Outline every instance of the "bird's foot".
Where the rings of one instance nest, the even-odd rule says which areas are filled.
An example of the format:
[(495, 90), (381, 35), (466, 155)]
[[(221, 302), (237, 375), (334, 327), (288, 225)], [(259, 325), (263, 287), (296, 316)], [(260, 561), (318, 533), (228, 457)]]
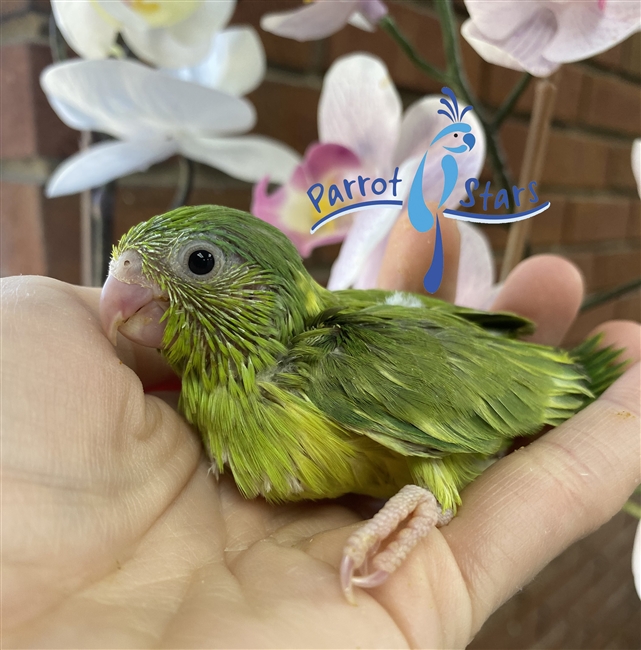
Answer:
[[(443, 512), (436, 499), (430, 491), (415, 485), (407, 485), (389, 500), (377, 514), (349, 537), (344, 548), (340, 571), (341, 586), (348, 601), (355, 605), (353, 587), (372, 588), (384, 583), (387, 579), (402, 563), (416, 544), (436, 526), (446, 525), (452, 518), (451, 510)], [(392, 534), (402, 522), (407, 519), (407, 525), (399, 531), (395, 539), (387, 545), (384, 550), (376, 554), (379, 544)], [(366, 574), (354, 575), (363, 569)]]

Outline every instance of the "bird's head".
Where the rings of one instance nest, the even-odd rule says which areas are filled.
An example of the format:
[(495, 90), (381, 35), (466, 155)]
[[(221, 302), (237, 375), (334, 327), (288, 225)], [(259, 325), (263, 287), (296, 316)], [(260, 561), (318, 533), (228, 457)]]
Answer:
[(125, 234), (114, 249), (109, 274), (101, 295), (100, 311), (103, 328), (114, 344), (118, 329), (126, 337), (140, 344), (163, 349), (171, 364), (184, 368), (185, 363), (199, 363), (211, 353), (229, 363), (255, 355), (259, 358), (277, 353), (284, 337), (299, 326), (306, 314), (318, 308), (320, 289), (308, 275), (296, 250), (287, 237), (274, 227), (244, 212), (220, 206), (183, 207), (138, 224)]
[(475, 146), (476, 140), (475, 136), (471, 132), (471, 125), (464, 123), (454, 123), (442, 129), (433, 140), (430, 147), (438, 143), (446, 150), (455, 154), (460, 154), (469, 151)]
[(476, 143), (476, 139), (472, 132), (472, 127), (468, 124), (462, 121), (466, 113), (473, 108), (467, 105), (460, 113), (458, 102), (454, 93), (450, 88), (444, 87), (441, 91), (449, 97), (449, 99), (443, 98), (439, 101), (445, 106), (445, 110), (440, 109), (438, 113), (446, 116), (452, 123), (441, 129), (431, 142), (430, 147), (438, 143), (443, 149), (452, 153), (459, 154), (472, 150)]

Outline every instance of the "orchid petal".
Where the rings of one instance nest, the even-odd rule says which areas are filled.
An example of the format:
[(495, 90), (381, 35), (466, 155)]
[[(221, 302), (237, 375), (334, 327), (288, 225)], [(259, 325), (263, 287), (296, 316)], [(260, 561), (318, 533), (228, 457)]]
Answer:
[(488, 309), (490, 296), (494, 282), (494, 261), (490, 245), (486, 237), (477, 226), (463, 222), (457, 222), (460, 238), (460, 253), (455, 304), (466, 307), (478, 309)]
[(501, 3), (484, 0), (465, 0), (471, 18), (462, 27), (462, 34), (480, 55), (489, 62), (516, 69), (523, 69), (537, 76), (547, 76), (556, 70), (561, 63), (572, 62), (587, 58), (610, 48), (641, 28), (641, 16), (638, 3), (625, 0), (610, 0), (600, 3), (590, 0), (522, 0), (517, 3)]
[[(514, 58), (504, 51), (499, 44), (486, 38), (482, 32), (476, 27), (472, 21), (468, 19), (463, 24), (461, 28), (461, 34), (477, 53), (486, 61), (491, 64), (519, 71), (523, 71), (524, 67)], [(557, 66), (550, 66), (550, 71), (545, 70), (546, 74), (540, 76), (546, 76), (555, 70)]]
[(51, 197), (72, 194), (102, 185), (123, 176), (136, 172), (146, 170), (150, 166), (163, 160), (176, 153), (177, 145), (171, 141), (111, 142), (97, 144), (65, 160), (55, 171), (47, 183), (46, 196)]
[(591, 0), (567, 2), (560, 6), (554, 7), (558, 25), (555, 36), (542, 52), (543, 56), (550, 61), (558, 63), (572, 62), (588, 58), (607, 50), (619, 43), (641, 28), (641, 8), (638, 2), (630, 2), (626, 0), (608, 0), (603, 10)]
[(496, 2), (492, 0), (465, 0), (465, 5), (472, 21), (479, 31), (487, 37), (498, 40), (507, 39), (519, 26), (527, 23), (546, 1), (542, 0), (520, 0), (516, 2)]
[(375, 32), (375, 27), (361, 12), (355, 12), (348, 18), (347, 23), (352, 26), (367, 32)]
[(637, 184), (638, 193), (641, 199), (641, 138), (635, 140), (632, 145), (631, 160), (633, 174)]
[[(136, 11), (130, 7), (128, 3), (121, 0), (95, 0), (95, 5), (99, 11), (103, 11), (103, 16), (111, 18), (112, 22), (120, 25), (127, 24), (138, 27), (142, 29), (147, 29), (151, 26), (144, 18), (142, 13)], [(89, 0), (80, 0), (79, 3), (94, 4)]]
[(350, 16), (356, 9), (359, 4), (358, 0), (345, 0), (336, 2), (317, 2), (289, 11), (267, 14), (260, 19), (262, 29), (280, 36), (301, 41), (317, 40), (332, 35), (341, 29), (347, 22)]
[(271, 194), (266, 191), (270, 180), (266, 177), (253, 187), (251, 211), (253, 215), (274, 226), (287, 235), (303, 258), (308, 257), (315, 248), (339, 242), (343, 240), (351, 222), (347, 217), (332, 223), (333, 228), (325, 228), (314, 234), (310, 234), (309, 228), (300, 229), (291, 227), (284, 218), (288, 214), (296, 213), (296, 217), (301, 217), (300, 221), (310, 221), (304, 217), (311, 212), (308, 198), (302, 193), (289, 193), (283, 186)]
[(150, 139), (180, 135), (204, 136), (243, 132), (251, 128), (255, 120), (255, 113), (252, 105), (246, 100), (174, 78), (135, 62), (110, 60), (96, 61), (82, 61), (74, 60), (46, 67), (41, 76), (41, 84), (45, 92), (80, 113), (86, 115), (100, 126), (99, 130), (123, 139)]
[(378, 279), (386, 249), (390, 238), (389, 233), (376, 247), (369, 256), (358, 277), (353, 284), (353, 288), (358, 289), (373, 289), (378, 287)]
[(543, 50), (553, 39), (557, 28), (557, 24), (554, 12), (544, 7), (540, 11), (536, 12), (529, 21), (520, 25), (507, 37), (502, 40), (498, 40), (487, 37), (470, 21), (466, 21), (461, 32), (464, 37), (477, 52), (481, 56), (488, 62), (519, 70), (525, 70), (538, 77), (547, 77), (558, 68), (560, 64), (549, 61), (542, 54)]
[(389, 233), (400, 214), (399, 208), (377, 209), (373, 208), (356, 213), (353, 220), (352, 225), (342, 245), (338, 256), (332, 267), (328, 284), (328, 290), (339, 290), (349, 288), (357, 282), (364, 269), (369, 268), (368, 276), (378, 275), (378, 271), (372, 268), (378, 260), (379, 268), (383, 258), (370, 262), (370, 257)]
[(121, 24), (128, 25), (139, 29), (160, 28), (166, 28), (183, 22), (201, 7), (202, 0), (183, 0), (171, 2), (132, 2), (128, 0), (91, 0)]
[[(440, 130), (451, 123), (448, 117), (438, 114), (441, 95), (432, 95), (417, 101), (408, 108), (404, 116), (400, 131), (400, 135), (395, 157), (396, 164), (415, 156), (422, 157), (427, 150), (423, 178), (424, 197), (426, 201), (439, 201), (443, 188), (443, 171), (441, 165), (442, 158), (446, 152), (436, 145), (430, 150), (430, 144)], [(478, 178), (483, 167), (486, 149), (485, 131), (474, 112), (467, 112), (464, 120), (472, 127), (472, 132), (476, 138), (476, 144), (472, 150), (457, 156), (458, 176), (454, 189), (445, 203), (445, 207), (454, 208), (466, 196), (465, 183), (470, 178)], [(413, 173), (408, 170), (401, 178), (409, 184)]]
[(359, 0), (359, 12), (370, 25), (375, 26), (388, 12), (387, 6), (380, 0)]
[[(328, 287), (333, 290), (344, 289), (355, 285), (360, 279), (365, 272), (368, 278), (375, 283), (382, 260), (382, 255), (378, 256), (378, 266), (369, 260), (379, 246), (388, 236), (392, 228), (401, 214), (400, 207), (393, 208), (374, 208), (365, 210), (356, 214), (351, 227), (345, 238), (338, 257), (332, 267)], [(417, 169), (421, 158), (415, 157), (400, 165), (398, 176), (402, 181), (398, 186), (397, 199), (403, 201), (409, 192), (410, 181)]]
[(341, 180), (352, 170), (360, 170), (360, 161), (351, 151), (339, 145), (329, 144), (313, 144), (307, 149), (303, 162), (297, 166), (287, 183), (271, 194), (267, 193), (268, 178), (263, 179), (254, 189), (251, 212), (259, 218), (275, 226), (285, 233), (293, 242), (302, 256), (307, 257), (314, 248), (343, 240), (351, 223), (351, 214), (329, 222), (312, 235), (310, 229), (323, 213), (329, 212), (332, 208), (325, 191), (322, 202), (319, 197), (319, 212), (314, 207), (306, 191), (313, 185), (319, 182), (327, 189), (334, 182), (344, 192)]
[(341, 144), (358, 155), (367, 171), (381, 174), (388, 173), (399, 131), (402, 107), (400, 98), (384, 64), (380, 59), (367, 54), (354, 54), (339, 58), (329, 69), (325, 77), (318, 110), (319, 134), (321, 142)]
[(252, 136), (217, 138), (186, 138), (180, 141), (180, 151), (188, 157), (221, 170), (233, 177), (250, 182), (255, 182), (268, 176), (278, 183), (286, 183), (300, 160), (300, 156), (291, 148), (275, 140), (262, 136), (252, 135)]
[(172, 69), (193, 66), (201, 62), (207, 55), (210, 49), (212, 35), (223, 28), (228, 23), (235, 7), (235, 0), (216, 0), (215, 2), (207, 1), (202, 2), (197, 10), (186, 19), (170, 27), (150, 29), (126, 23), (122, 29), (123, 37), (137, 56), (158, 66)]
[(101, 131), (101, 124), (92, 116), (49, 94), (48, 99), (51, 106), (59, 117), (66, 125), (78, 130), (97, 131)]
[(187, 81), (198, 83), (237, 96), (242, 96), (254, 90), (264, 79), (266, 67), (266, 59), (264, 49), (256, 31), (251, 27), (233, 27), (219, 33), (214, 37), (212, 47), (206, 58), (199, 65), (189, 68), (183, 68), (172, 72), (176, 76)]
[(118, 32), (118, 24), (110, 21), (101, 16), (92, 3), (87, 1), (63, 0), (52, 0), (51, 5), (55, 21), (66, 41), (77, 54), (88, 59), (102, 59), (108, 56), (116, 40)]

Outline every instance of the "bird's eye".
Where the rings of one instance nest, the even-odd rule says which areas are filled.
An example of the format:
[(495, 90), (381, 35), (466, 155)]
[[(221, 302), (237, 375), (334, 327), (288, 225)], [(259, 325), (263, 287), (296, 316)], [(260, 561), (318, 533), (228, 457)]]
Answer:
[(453, 134), (456, 139), (458, 136), (458, 135), (459, 134), (455, 133)]
[(215, 259), (213, 254), (209, 251), (200, 249), (202, 250), (197, 250), (191, 253), (188, 260), (188, 264), (190, 271), (196, 275), (202, 276), (211, 272), (215, 265)]
[(170, 255), (170, 263), (175, 272), (187, 281), (207, 282), (212, 278), (219, 275), (226, 265), (226, 257), (218, 246), (208, 240), (197, 240), (181, 246)]

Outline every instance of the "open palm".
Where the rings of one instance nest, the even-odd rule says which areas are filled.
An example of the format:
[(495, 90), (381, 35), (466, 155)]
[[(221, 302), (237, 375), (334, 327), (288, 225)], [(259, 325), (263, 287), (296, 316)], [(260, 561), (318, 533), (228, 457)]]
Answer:
[[(142, 385), (152, 385), (168, 373), (158, 353), (121, 340), (117, 352), (102, 333), (97, 314), (98, 290), (77, 288), (44, 278), (9, 278), (2, 284), (2, 535), (3, 643), (5, 647), (462, 647), (473, 637), (490, 613), (567, 546), (611, 518), (638, 483), (639, 380), (637, 364), (596, 403), (533, 444), (499, 461), (465, 491), (459, 516), (446, 528), (432, 532), (388, 583), (367, 593), (357, 589), (357, 607), (346, 603), (336, 573), (345, 540), (362, 519), (358, 508), (367, 504), (308, 503), (275, 507), (261, 500), (245, 501), (227, 477), (217, 482), (209, 472), (197, 436), (166, 400), (144, 393)], [(582, 290), (576, 270), (556, 257), (531, 258), (513, 273), (497, 302), (500, 308), (518, 311), (538, 321), (540, 342), (559, 343), (575, 314)], [(605, 327), (609, 341), (628, 346), (629, 356), (638, 361), (639, 327), (632, 323), (613, 323)]]

